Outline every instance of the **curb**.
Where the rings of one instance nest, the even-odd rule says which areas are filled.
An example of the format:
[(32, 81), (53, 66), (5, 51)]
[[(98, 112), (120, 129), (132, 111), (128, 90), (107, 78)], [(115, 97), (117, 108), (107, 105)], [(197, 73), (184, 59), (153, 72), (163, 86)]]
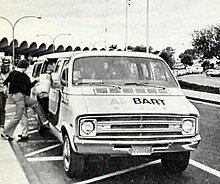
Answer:
[(42, 183), (37, 176), (28, 162), (20, 149), (20, 148), (16, 140), (12, 140), (14, 141), (9, 141), (11, 147), (16, 157), (17, 158), (20, 165), (29, 183), (34, 184), (42, 184)]
[(187, 99), (191, 100), (195, 100), (204, 102), (213, 104), (218, 105), (220, 105), (220, 102), (211, 100), (204, 99), (195, 97), (189, 96), (186, 95)]

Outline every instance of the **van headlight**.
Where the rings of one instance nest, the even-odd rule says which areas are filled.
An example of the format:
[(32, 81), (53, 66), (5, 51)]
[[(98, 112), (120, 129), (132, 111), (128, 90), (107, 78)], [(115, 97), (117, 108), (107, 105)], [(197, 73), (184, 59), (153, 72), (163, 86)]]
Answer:
[(183, 135), (188, 134), (186, 135), (191, 134), (195, 134), (196, 132), (196, 123), (195, 119), (183, 119), (182, 128), (182, 133)]
[(92, 119), (87, 119), (85, 120), (86, 119), (80, 121), (80, 135), (83, 136), (96, 136), (96, 120)]

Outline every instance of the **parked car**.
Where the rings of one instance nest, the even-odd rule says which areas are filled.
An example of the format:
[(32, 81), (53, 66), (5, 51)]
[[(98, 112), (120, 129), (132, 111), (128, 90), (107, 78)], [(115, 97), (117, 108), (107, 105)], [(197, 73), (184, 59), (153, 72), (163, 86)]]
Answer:
[(180, 76), (187, 74), (187, 70), (185, 69), (173, 69), (172, 72), (173, 73), (175, 77)]
[(187, 73), (190, 74), (199, 74), (203, 72), (203, 67), (195, 66), (187, 66), (186, 69)]
[(206, 75), (209, 76), (216, 77), (220, 77), (220, 69), (209, 69), (206, 71)]

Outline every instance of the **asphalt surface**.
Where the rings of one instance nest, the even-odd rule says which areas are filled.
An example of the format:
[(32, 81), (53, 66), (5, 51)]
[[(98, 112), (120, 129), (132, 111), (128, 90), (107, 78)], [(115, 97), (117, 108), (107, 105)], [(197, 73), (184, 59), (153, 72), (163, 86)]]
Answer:
[[(0, 173), (0, 183), (6, 183), (13, 184), (16, 180), (16, 184), (24, 184), (29, 182), (33, 184), (43, 183), (47, 184), (84, 183), (104, 183), (108, 184), (113, 183), (147, 183), (177, 183), (220, 183), (220, 170), (219, 165), (220, 161), (219, 154), (219, 145), (217, 140), (220, 140), (219, 134), (220, 128), (219, 123), (220, 117), (220, 107), (217, 105), (212, 106), (205, 104), (194, 102), (202, 115), (202, 127), (201, 131), (205, 139), (197, 151), (192, 154), (192, 159), (190, 165), (184, 173), (180, 175), (170, 175), (164, 171), (160, 162), (156, 160), (136, 159), (115, 160), (110, 162), (97, 162), (89, 163), (84, 177), (79, 180), (68, 178), (63, 171), (62, 158), (62, 147), (60, 143), (52, 134), (40, 135), (37, 132), (37, 127), (36, 120), (30, 116), (30, 139), (26, 142), (18, 143), (14, 141), (9, 144), (7, 141), (0, 140), (0, 156), (1, 160)], [(213, 86), (220, 86), (220, 78), (207, 77), (203, 74), (196, 74), (198, 75), (182, 76), (179, 78), (188, 82), (205, 84)], [(13, 105), (7, 102), (7, 119), (9, 119), (14, 112)], [(198, 100), (200, 98), (209, 99), (208, 94), (196, 92), (191, 97), (198, 95), (194, 100)], [(211, 95), (211, 101), (220, 101), (219, 95)], [(13, 173), (13, 177), (11, 177), (10, 168), (14, 168)], [(212, 120), (211, 124), (209, 123), (210, 117), (214, 117)], [(190, 97), (190, 91), (186, 90), (185, 91)], [(13, 148), (16, 156), (13, 153), (9, 148)], [(19, 133), (19, 126), (16, 132)]]
[[(142, 158), (134, 157), (126, 158), (98, 159), (87, 162), (85, 172), (81, 178), (71, 178), (67, 177), (63, 169), (62, 156), (62, 146), (58, 140), (49, 132), (42, 135), (35, 131), (37, 128), (36, 122), (30, 120), (30, 139), (26, 142), (18, 142), (17, 145), (20, 150), (22, 159), (19, 159), (23, 166), (28, 179), (31, 183), (56, 184), (66, 184), (79, 183), (83, 184), (87, 183), (106, 184), (129, 184), (162, 183), (177, 184), (212, 183), (220, 183), (220, 157), (219, 153), (220, 145), (217, 140), (220, 140), (220, 133), (219, 135), (220, 128), (219, 124), (220, 116), (220, 106), (201, 102), (199, 101), (193, 101), (192, 103), (197, 107), (201, 115), (200, 122), (200, 133), (202, 137), (202, 140), (197, 150), (191, 153), (191, 159), (188, 167), (182, 174), (171, 174), (166, 171), (159, 160), (155, 160), (143, 157)], [(18, 152), (16, 150), (16, 156)]]

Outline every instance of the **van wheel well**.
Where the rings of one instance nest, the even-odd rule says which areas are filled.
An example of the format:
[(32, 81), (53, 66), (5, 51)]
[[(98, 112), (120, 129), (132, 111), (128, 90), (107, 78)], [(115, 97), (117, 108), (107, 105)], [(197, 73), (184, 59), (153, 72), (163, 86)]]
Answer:
[(70, 137), (69, 139), (67, 132), (65, 135), (65, 130), (64, 128), (63, 137), (64, 135), (63, 140), (63, 163), (64, 169), (66, 173), (69, 177), (81, 177), (83, 173), (85, 166), (85, 161), (83, 155), (81, 155), (73, 151), (70, 141)]

